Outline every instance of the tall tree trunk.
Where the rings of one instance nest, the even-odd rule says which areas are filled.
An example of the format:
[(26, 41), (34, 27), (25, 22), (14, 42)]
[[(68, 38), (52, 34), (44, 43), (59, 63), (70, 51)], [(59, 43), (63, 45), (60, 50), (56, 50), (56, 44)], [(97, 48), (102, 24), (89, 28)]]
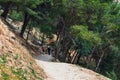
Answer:
[(101, 48), (101, 53), (102, 53), (98, 62), (96, 66), (95, 71), (97, 71), (102, 60), (105, 54), (105, 50), (107, 50), (107, 48), (112, 44), (107, 44), (105, 47)]
[(78, 53), (77, 64), (79, 64), (79, 61), (81, 57), (81, 54)]
[(74, 53), (73, 58), (71, 62), (73, 64), (78, 64), (79, 62), (79, 60), (81, 56), (82, 55), (78, 53), (78, 51), (77, 49)]
[(60, 53), (61, 46), (60, 41), (61, 43), (61, 36), (59, 32), (57, 35), (56, 45), (55, 52), (55, 58), (58, 59), (59, 51)]
[(78, 59), (79, 53), (77, 53), (73, 61), (73, 64), (76, 64)]
[(42, 39), (42, 44), (44, 44), (44, 40), (45, 34), (43, 32)]
[[(66, 41), (68, 42), (64, 41), (65, 43), (64, 44), (64, 48), (63, 52), (64, 50), (63, 55), (63, 61), (66, 62), (67, 62), (67, 57), (68, 59), (67, 55), (69, 54), (70, 45), (70, 41)], [(66, 40), (65, 38), (64, 40)]]
[(29, 14), (27, 13), (25, 13), (24, 16), (24, 21), (20, 34), (22, 38), (23, 36), (23, 35), (29, 22), (30, 18)]
[(104, 54), (103, 50), (99, 60), (97, 65), (95, 69), (95, 71), (97, 71), (102, 60), (105, 53)]
[(60, 51), (61, 51), (61, 46), (60, 42), (61, 41), (57, 42), (56, 47), (55, 53), (56, 51), (55, 55), (56, 59), (58, 59)]
[(4, 12), (0, 15), (5, 19), (6, 19), (9, 12), (9, 10), (12, 4), (13, 3), (9, 1), (9, 3), (8, 1), (5, 5), (4, 3)]
[(71, 58), (69, 50), (68, 51), (66, 61), (66, 62), (70, 63)]
[(66, 62), (67, 60), (68, 49), (66, 49), (63, 53), (63, 62)]
[(76, 50), (73, 54), (73, 56), (71, 62), (73, 64), (74, 64), (75, 58), (76, 60), (77, 52)]
[(88, 56), (87, 65), (86, 63), (86, 68), (90, 67), (89, 66), (90, 61), (91, 62), (92, 57), (95, 50), (96, 46), (94, 46), (93, 50), (92, 50), (90, 55)]
[(64, 46), (65, 45), (60, 43), (62, 42), (64, 36), (65, 24), (64, 20), (61, 16), (61, 24), (60, 22), (58, 27), (61, 27), (62, 25), (62, 28), (58, 28), (59, 32), (58, 30), (57, 36), (58, 35), (57, 39), (56, 44), (55, 56), (58, 60), (59, 56), (59, 54), (63, 51), (61, 50)]
[(28, 31), (26, 41), (28, 41), (30, 32), (31, 30), (30, 26), (28, 29)]

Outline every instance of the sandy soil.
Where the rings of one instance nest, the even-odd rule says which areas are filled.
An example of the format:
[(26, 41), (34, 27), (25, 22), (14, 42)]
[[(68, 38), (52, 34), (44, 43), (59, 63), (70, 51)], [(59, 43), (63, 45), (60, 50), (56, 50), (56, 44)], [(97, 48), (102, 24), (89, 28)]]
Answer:
[(44, 70), (47, 74), (48, 78), (45, 80), (111, 80), (107, 78), (92, 71), (81, 67), (80, 66), (64, 63), (53, 62), (51, 61), (55, 59), (51, 56), (46, 54), (44, 55), (39, 55), (35, 57), (35, 58), (37, 62)]
[[(6, 63), (4, 63), (5, 69), (2, 69), (4, 70), (8, 76), (8, 72), (10, 76), (15, 74), (11, 73), (13, 72), (10, 73), (11, 70), (10, 71), (6, 71), (5, 70), (7, 70), (6, 66), (7, 67), (10, 68), (10, 69), (12, 68), (11, 67), (15, 69), (15, 70), (19, 70), (20, 69), (24, 71), (28, 71), (27, 72), (25, 75), (25, 76), (27, 79), (28, 80), (39, 80), (39, 78), (43, 78), (43, 80), (45, 76), (46, 78), (45, 71), (44, 73), (43, 69), (39, 68), (41, 67), (37, 65), (35, 60), (34, 59), (30, 54), (30, 50), (33, 50), (31, 49), (32, 48), (28, 49), (29, 45), (26, 44), (25, 40), (20, 37), (16, 34), (13, 33), (11, 28), (9, 27), (11, 26), (8, 27), (6, 22), (0, 18), (0, 60), (1, 62), (2, 58), (5, 58)], [(2, 70), (0, 67), (0, 79), (0, 80), (4, 80), (2, 79), (1, 78), (2, 77), (1, 74), (2, 73), (1, 70)], [(33, 72), (37, 75), (34, 76), (32, 72), (33, 69), (35, 71)], [(9, 80), (18, 80), (13, 78), (12, 78)], [(1, 64), (0, 66), (1, 68)]]

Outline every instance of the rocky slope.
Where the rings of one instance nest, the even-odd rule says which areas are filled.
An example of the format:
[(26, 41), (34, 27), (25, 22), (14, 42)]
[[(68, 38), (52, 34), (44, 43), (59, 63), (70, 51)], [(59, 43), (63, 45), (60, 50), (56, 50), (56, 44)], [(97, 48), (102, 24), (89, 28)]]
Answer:
[(5, 25), (5, 21), (3, 24), (3, 22), (0, 18), (0, 80), (41, 80), (45, 78), (46, 76), (43, 70), (38, 66), (33, 58), (30, 54), (29, 50), (23, 45), (24, 40), (17, 36), (9, 30), (9, 28)]

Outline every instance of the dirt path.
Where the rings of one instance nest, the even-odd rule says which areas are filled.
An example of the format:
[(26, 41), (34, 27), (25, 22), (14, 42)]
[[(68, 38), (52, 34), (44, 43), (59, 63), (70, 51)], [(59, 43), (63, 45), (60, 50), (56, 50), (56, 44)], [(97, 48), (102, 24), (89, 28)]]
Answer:
[(42, 67), (47, 74), (48, 78), (45, 80), (111, 80), (106, 78), (105, 77), (98, 74), (90, 70), (86, 69), (83, 68), (75, 65), (64, 63), (51, 62), (54, 58), (49, 55), (45, 54), (46, 55), (40, 55), (35, 57), (36, 60), (39, 66), (40, 65)]

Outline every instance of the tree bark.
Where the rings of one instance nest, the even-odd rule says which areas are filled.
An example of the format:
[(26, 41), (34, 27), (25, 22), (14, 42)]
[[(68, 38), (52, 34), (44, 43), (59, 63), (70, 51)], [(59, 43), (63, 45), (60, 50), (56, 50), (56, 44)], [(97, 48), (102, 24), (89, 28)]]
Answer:
[(55, 56), (57, 60), (59, 58), (59, 54), (61, 50), (61, 45), (59, 41), (56, 45), (56, 51)]
[[(70, 45), (70, 41), (65, 42), (64, 40), (65, 43), (64, 44), (64, 49), (63, 56), (64, 54), (63, 59), (64, 60), (62, 61), (67, 62), (67, 56), (69, 53)], [(67, 39), (63, 39), (65, 40)]]
[(61, 47), (61, 43), (60, 45), (61, 39), (60, 34), (61, 33), (57, 34), (56, 46), (55, 51), (55, 58), (58, 59), (58, 57)]
[(68, 49), (68, 51), (66, 61), (66, 62), (70, 63), (71, 57), (70, 55), (71, 51), (70, 53)]
[(79, 64), (79, 61), (81, 57), (81, 54), (78, 53), (77, 64)]
[(28, 29), (28, 31), (26, 41), (28, 41), (30, 32), (31, 30), (30, 26)]
[(104, 54), (103, 50), (99, 60), (97, 65), (95, 69), (95, 71), (97, 71), (102, 60), (105, 53)]
[(44, 40), (45, 34), (43, 32), (42, 39), (42, 44), (44, 44)]
[(27, 13), (25, 13), (24, 16), (24, 21), (20, 34), (21, 37), (23, 37), (23, 35), (29, 22), (30, 18), (29, 14)]
[(9, 12), (9, 10), (12, 4), (13, 3), (9, 1), (9, 3), (8, 1), (5, 5), (4, 3), (4, 12), (0, 15), (5, 19), (6, 19)]
[(73, 56), (71, 62), (73, 65), (77, 54), (77, 52), (76, 50), (73, 54)]
[(95, 70), (96, 71), (97, 71), (102, 60), (105, 54), (105, 50), (107, 50), (107, 48), (111, 45), (109, 44), (105, 46), (106, 47), (101, 48), (101, 53), (102, 53), (98, 62), (97, 63)]
[(90, 61), (91, 62), (92, 57), (96, 47), (95, 45), (93, 49), (91, 52), (91, 53), (88, 57), (87, 63), (86, 66), (88, 69), (89, 65)]
[(76, 64), (78, 59), (79, 54), (77, 53), (73, 61), (73, 64)]

